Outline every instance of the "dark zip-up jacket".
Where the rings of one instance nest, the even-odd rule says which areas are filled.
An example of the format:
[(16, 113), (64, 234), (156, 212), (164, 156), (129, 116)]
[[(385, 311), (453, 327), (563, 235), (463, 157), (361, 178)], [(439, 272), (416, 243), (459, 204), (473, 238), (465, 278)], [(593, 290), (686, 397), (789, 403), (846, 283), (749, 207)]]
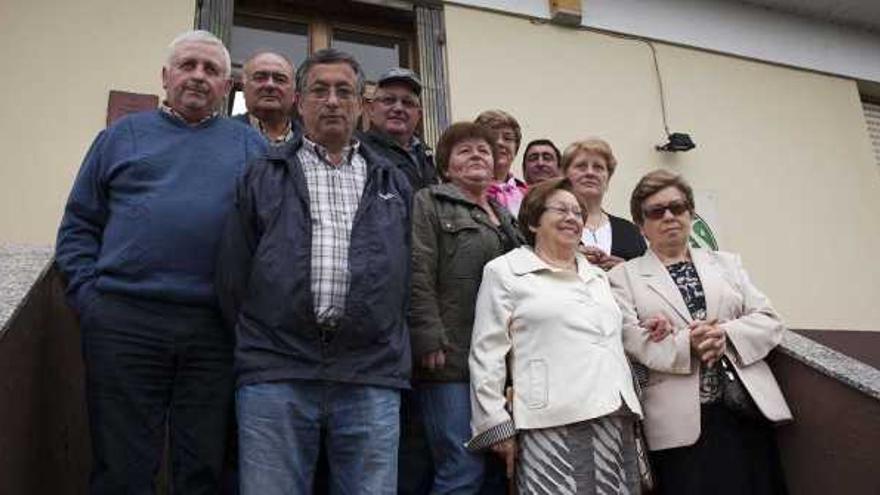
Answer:
[(416, 141), (415, 146), (409, 152), (385, 133), (374, 129), (359, 136), (362, 142), (366, 142), (373, 148), (381, 152), (400, 170), (406, 175), (414, 191), (439, 183), (438, 174), (434, 163), (433, 152), (428, 146), (420, 141)]
[(303, 142), (299, 135), (287, 145), (270, 149), (267, 157), (251, 164), (236, 189), (236, 203), (220, 248), (217, 285), (220, 305), (228, 324), (234, 325), (237, 339), (235, 357), (238, 386), (280, 380), (320, 380), (408, 389), (411, 365), (410, 344), (406, 321), (410, 272), (410, 219), (411, 189), (405, 177), (370, 147), (362, 144), (359, 149), (367, 164), (367, 178), (352, 228), (349, 255), (350, 285), (344, 314), (330, 341), (325, 343), (316, 322), (311, 285), (311, 221), (309, 196), (302, 166), (296, 154)]

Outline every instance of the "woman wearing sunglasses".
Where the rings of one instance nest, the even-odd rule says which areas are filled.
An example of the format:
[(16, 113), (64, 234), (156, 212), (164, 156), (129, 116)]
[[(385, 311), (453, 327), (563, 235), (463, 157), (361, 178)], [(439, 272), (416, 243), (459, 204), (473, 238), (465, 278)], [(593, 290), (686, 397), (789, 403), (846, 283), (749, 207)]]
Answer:
[(694, 208), (692, 188), (679, 176), (660, 169), (642, 177), (631, 196), (631, 215), (651, 246), (644, 255), (617, 266), (608, 275), (623, 316), (623, 342), (629, 356), (649, 369), (647, 384), (643, 387), (644, 429), (660, 494), (767, 494), (786, 493), (772, 425), (793, 417), (764, 357), (780, 342), (785, 327), (768, 300), (750, 281), (737, 255), (688, 247)]

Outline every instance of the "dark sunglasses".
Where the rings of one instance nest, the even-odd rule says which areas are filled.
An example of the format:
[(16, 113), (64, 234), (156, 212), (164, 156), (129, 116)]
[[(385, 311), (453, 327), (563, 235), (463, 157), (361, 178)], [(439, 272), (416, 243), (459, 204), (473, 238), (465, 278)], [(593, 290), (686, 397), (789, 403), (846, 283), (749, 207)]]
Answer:
[(683, 202), (675, 201), (666, 204), (662, 204), (643, 209), (643, 216), (652, 220), (657, 220), (662, 219), (668, 209), (675, 217), (681, 215), (689, 210), (689, 205)]

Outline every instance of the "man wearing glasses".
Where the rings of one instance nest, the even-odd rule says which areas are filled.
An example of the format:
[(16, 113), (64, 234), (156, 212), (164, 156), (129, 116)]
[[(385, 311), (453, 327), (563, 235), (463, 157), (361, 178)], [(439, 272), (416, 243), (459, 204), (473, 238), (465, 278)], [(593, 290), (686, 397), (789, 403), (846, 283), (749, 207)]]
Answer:
[(438, 183), (432, 150), (415, 136), (415, 131), (422, 117), (420, 98), (422, 87), (420, 80), (411, 70), (403, 68), (392, 68), (379, 78), (375, 95), (366, 105), (366, 112), (370, 122), (370, 130), (362, 137), (364, 141), (386, 154), (408, 178), (414, 190)]
[(244, 63), (242, 77), (244, 98), (247, 112), (232, 118), (251, 126), (261, 133), (270, 145), (279, 145), (291, 140), (298, 129), (297, 123), (292, 113), (295, 100), (294, 73), (293, 64), (283, 55), (273, 52), (263, 51), (252, 56)]
[(409, 387), (411, 362), (410, 344), (405, 321), (409, 274), (411, 188), (405, 176), (382, 156), (352, 136), (361, 112), (364, 77), (360, 64), (350, 55), (330, 48), (315, 52), (301, 66), (296, 74), (297, 102), (304, 129), (285, 146), (271, 148), (267, 158), (253, 162), (236, 188), (236, 204), (220, 247), (217, 287), (222, 310), (236, 330), (237, 412), (239, 431), (241, 492), (245, 494), (311, 493), (319, 450), (323, 442), (329, 466), (331, 493), (396, 493), (400, 391)]

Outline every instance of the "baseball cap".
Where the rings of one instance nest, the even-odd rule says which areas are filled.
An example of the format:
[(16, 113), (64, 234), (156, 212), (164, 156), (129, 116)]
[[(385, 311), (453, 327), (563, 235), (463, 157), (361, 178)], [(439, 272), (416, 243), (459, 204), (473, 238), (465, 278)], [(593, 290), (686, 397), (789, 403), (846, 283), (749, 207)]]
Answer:
[(418, 76), (412, 71), (408, 69), (399, 67), (395, 67), (390, 69), (381, 75), (377, 81), (377, 86), (381, 87), (386, 84), (392, 82), (402, 82), (410, 86), (417, 95), (420, 95), (422, 88), (421, 82)]

